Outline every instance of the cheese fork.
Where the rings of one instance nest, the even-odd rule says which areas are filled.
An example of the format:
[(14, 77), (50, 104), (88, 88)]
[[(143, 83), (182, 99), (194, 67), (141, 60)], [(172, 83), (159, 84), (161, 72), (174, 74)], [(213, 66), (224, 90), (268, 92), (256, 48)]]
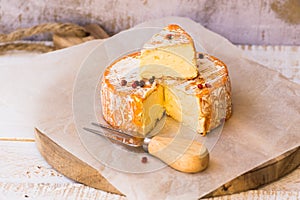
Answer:
[(181, 172), (190, 173), (196, 173), (202, 171), (207, 168), (209, 161), (209, 154), (207, 148), (199, 142), (185, 139), (171, 138), (169, 137), (157, 136), (141, 138), (135, 137), (118, 130), (106, 125), (102, 124), (94, 123), (90, 123), (94, 126), (98, 127), (103, 128), (108, 131), (103, 131), (84, 127), (83, 129), (89, 132), (106, 137), (114, 141), (116, 141), (131, 147), (143, 147), (144, 151), (150, 154), (164, 162), (171, 167), (176, 170)]

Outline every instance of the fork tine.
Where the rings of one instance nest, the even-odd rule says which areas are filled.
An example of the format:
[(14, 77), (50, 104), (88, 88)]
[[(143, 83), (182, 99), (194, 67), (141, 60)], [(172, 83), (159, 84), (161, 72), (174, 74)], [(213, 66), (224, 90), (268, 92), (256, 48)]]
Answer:
[(84, 130), (89, 132), (94, 133), (101, 136), (104, 136), (103, 133), (97, 130), (92, 129), (85, 127), (83, 127)]
[[(104, 126), (103, 128), (108, 131), (102, 131), (89, 128), (85, 127), (83, 127), (84, 130), (98, 135), (103, 136), (105, 137), (124, 144), (129, 146), (136, 147), (142, 146), (142, 140), (138, 138), (135, 138), (124, 133), (113, 129), (108, 128)], [(100, 127), (102, 127), (95, 123), (92, 124)]]
[(136, 137), (135, 137), (130, 134), (124, 132), (118, 129), (116, 129), (112, 127), (111, 127), (108, 125), (106, 125), (99, 123), (92, 122), (91, 125), (106, 129), (122, 135), (122, 137), (125, 136), (123, 137), (134, 138), (138, 138)]
[(91, 125), (106, 129), (117, 132), (121, 134), (126, 134), (124, 135), (128, 136), (126, 135), (131, 136), (119, 130), (113, 128), (105, 125), (103, 124), (92, 122)]

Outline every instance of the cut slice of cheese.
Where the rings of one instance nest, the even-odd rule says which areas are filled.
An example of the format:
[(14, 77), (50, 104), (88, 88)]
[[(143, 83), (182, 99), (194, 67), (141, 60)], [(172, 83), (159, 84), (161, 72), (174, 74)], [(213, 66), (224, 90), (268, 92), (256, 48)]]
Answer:
[(180, 26), (172, 24), (163, 29), (160, 33), (154, 35), (143, 47), (141, 53), (140, 70), (140, 74), (142, 78), (150, 78), (154, 76), (158, 78), (165, 77), (172, 77), (183, 78), (188, 79), (195, 78), (198, 74), (196, 63), (196, 53), (193, 40)]

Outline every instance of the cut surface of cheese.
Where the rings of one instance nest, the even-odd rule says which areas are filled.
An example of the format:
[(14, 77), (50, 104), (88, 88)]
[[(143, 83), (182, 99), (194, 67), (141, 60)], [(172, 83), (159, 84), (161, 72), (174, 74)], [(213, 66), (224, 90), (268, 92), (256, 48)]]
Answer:
[(204, 135), (211, 130), (221, 124), (224, 120), (229, 118), (231, 114), (231, 94), (230, 82), (227, 69), (224, 63), (219, 60), (218, 59), (208, 55), (200, 54), (202, 59), (198, 59), (197, 64), (199, 67), (199, 76), (192, 80), (182, 80), (168, 79), (164, 80), (165, 107), (167, 115), (168, 115)]
[(118, 60), (107, 68), (103, 74), (101, 94), (101, 103), (104, 119), (111, 125), (116, 128), (137, 133), (136, 136), (146, 136), (155, 126), (157, 120), (161, 119), (165, 112), (169, 116), (204, 135), (211, 130), (221, 124), (224, 119), (228, 119), (231, 114), (231, 93), (230, 82), (226, 65), (218, 59), (206, 54), (199, 54), (197, 61), (197, 72), (199, 75), (195, 78), (190, 80), (182, 79), (166, 78), (162, 79), (156, 78), (144, 78), (140, 80), (139, 70), (141, 59), (140, 53), (136, 53), (124, 57)]
[(152, 37), (148, 42), (144, 44), (142, 51), (141, 49), (140, 68), (140, 74), (142, 78), (150, 78), (154, 76), (158, 78), (165, 77), (175, 77), (179, 78), (190, 79), (195, 78), (198, 74), (196, 63), (196, 53), (194, 43), (190, 35), (183, 30), (179, 25), (171, 24), (165, 28), (160, 32)]
[(145, 86), (133, 86), (136, 81), (141, 82), (138, 78), (139, 57), (139, 53), (135, 53), (127, 56), (114, 63), (105, 70), (101, 85), (101, 100), (103, 116), (108, 123), (114, 127), (119, 129), (129, 131), (139, 137), (144, 137), (146, 133), (153, 129), (158, 119), (161, 119), (165, 111), (163, 107), (163, 87), (155, 81), (151, 84), (145, 80)]

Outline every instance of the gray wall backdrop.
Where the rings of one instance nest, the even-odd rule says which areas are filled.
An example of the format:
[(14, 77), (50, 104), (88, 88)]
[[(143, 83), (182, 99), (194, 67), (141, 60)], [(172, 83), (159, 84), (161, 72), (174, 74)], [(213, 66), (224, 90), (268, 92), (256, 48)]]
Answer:
[(96, 23), (102, 25), (107, 32), (113, 34), (133, 26), (136, 24), (150, 19), (174, 15), (188, 17), (200, 23), (209, 29), (214, 31), (224, 36), (234, 43), (239, 44), (263, 44), (300, 45), (300, 0), (90, 0), (86, 1), (82, 0), (49, 0), (45, 1), (37, 0), (0, 0), (0, 33), (6, 33), (18, 28), (27, 27), (47, 22), (71, 22), (83, 25), (87, 23)]

